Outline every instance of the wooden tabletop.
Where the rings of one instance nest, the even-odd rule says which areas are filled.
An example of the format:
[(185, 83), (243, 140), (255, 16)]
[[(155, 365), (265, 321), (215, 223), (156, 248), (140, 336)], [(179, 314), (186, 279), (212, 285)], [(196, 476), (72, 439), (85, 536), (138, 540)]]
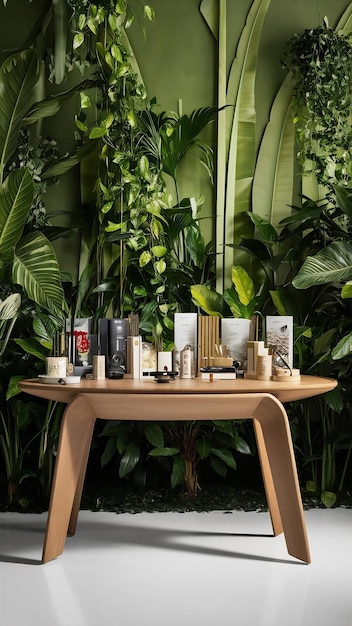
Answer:
[(270, 393), (282, 402), (295, 401), (325, 393), (335, 388), (338, 383), (334, 379), (303, 375), (299, 382), (289, 382), (289, 377), (284, 382), (252, 380), (240, 378), (235, 380), (205, 381), (200, 378), (188, 379), (176, 379), (167, 383), (157, 383), (152, 376), (141, 379), (135, 379), (125, 378), (121, 380), (113, 380), (109, 379), (97, 380), (81, 379), (80, 384), (52, 384), (44, 383), (39, 379), (22, 380), (19, 384), (21, 390), (35, 396), (65, 403), (69, 403), (79, 394), (156, 394), (160, 395), (167, 394), (217, 394)]

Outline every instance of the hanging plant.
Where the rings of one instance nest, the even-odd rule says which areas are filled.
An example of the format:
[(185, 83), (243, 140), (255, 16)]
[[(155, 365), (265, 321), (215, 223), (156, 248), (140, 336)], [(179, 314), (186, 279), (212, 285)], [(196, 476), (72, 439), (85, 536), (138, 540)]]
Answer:
[(303, 34), (294, 36), (289, 42), (283, 65), (291, 70), (295, 85), (293, 93), (293, 106), (295, 113), (294, 121), (296, 126), (300, 149), (298, 157), (305, 173), (314, 167), (318, 181), (323, 184), (340, 182), (345, 183), (352, 179), (352, 160), (351, 95), (352, 60), (352, 47), (348, 37), (330, 28), (325, 17), (324, 25), (315, 29), (305, 30)]

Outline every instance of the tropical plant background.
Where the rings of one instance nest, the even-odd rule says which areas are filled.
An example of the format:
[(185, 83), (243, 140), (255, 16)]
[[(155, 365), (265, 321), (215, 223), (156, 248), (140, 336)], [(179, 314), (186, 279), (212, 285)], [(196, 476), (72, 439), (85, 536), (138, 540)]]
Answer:
[[(352, 2), (308, 2), (296, 22), (289, 13), (281, 17), (283, 29), (273, 28), (279, 0), (250, 0), (240, 3), (217, 0), (141, 3), (130, 0), (34, 0), (25, 4), (27, 19), (12, 39), (4, 32), (0, 38), (0, 281), (0, 479), (8, 505), (26, 507), (49, 494), (62, 405), (34, 402), (19, 393), (18, 380), (40, 373), (66, 316), (122, 316), (138, 312), (144, 337), (167, 348), (172, 345), (174, 312), (194, 310), (209, 315), (249, 317), (256, 311), (294, 316), (296, 365), (302, 372), (338, 378), (338, 389), (323, 397), (288, 407), (302, 485), (326, 506), (332, 506), (350, 487), (352, 427), (350, 378), (352, 346), (351, 289), (351, 60)], [(253, 436), (248, 425), (174, 423), (162, 424), (109, 424), (97, 431), (91, 460), (103, 479), (131, 479), (141, 486), (165, 481), (195, 496), (202, 481), (238, 476), (240, 465), (258, 472)], [(0, 14), (12, 25), (19, 0), (6, 0)], [(182, 50), (170, 26), (174, 19), (184, 24)]]

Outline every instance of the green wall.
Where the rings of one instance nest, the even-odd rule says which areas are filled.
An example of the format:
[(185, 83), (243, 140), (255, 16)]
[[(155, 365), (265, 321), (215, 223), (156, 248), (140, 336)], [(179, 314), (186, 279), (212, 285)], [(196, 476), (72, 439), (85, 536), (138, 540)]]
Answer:
[[(137, 24), (131, 29), (130, 38), (150, 97), (155, 96), (161, 109), (178, 110), (179, 102), (182, 102), (182, 111), (188, 113), (196, 107), (207, 106), (217, 102), (217, 81), (218, 44), (200, 12), (200, 0), (156, 0), (152, 2), (156, 14), (155, 22), (146, 26), (146, 39), (141, 38)], [(323, 23), (323, 19), (327, 15), (330, 26), (334, 27), (345, 10), (350, 4), (349, 0), (281, 0), (271, 0), (264, 24), (259, 49), (256, 86), (256, 108), (257, 122), (256, 139), (259, 146), (264, 129), (268, 121), (271, 107), (276, 94), (286, 75), (281, 64), (282, 55), (287, 41), (296, 33), (302, 32), (306, 28), (313, 28)], [(181, 188), (183, 194), (205, 195), (206, 199), (200, 215), (208, 218), (202, 223), (207, 239), (212, 237), (215, 206), (215, 196), (204, 173), (196, 168), (195, 161), (188, 160), (184, 167)], [(252, 0), (227, 0), (227, 43), (226, 47), (228, 71), (235, 55), (237, 46)], [(215, 144), (215, 135), (208, 129), (206, 139)], [(213, 0), (214, 5), (219, 6), (221, 0)]]
[[(149, 0), (157, 15), (154, 22), (145, 24), (146, 38), (136, 20), (129, 35), (150, 97), (156, 97), (161, 110), (174, 110), (189, 113), (196, 108), (216, 103), (217, 71), (217, 43), (199, 10), (200, 0)], [(276, 93), (285, 75), (280, 63), (285, 44), (294, 33), (317, 26), (322, 23), (324, 16), (328, 17), (330, 25), (334, 27), (344, 11), (350, 4), (350, 0), (271, 0), (262, 33), (259, 52), (256, 90), (257, 94), (257, 140), (259, 144)], [(20, 47), (24, 43), (33, 18), (37, 16), (43, 5), (42, 0), (8, 0), (8, 7), (0, 6), (0, 49), (8, 51)], [(202, 168), (197, 167), (194, 159), (189, 158), (181, 170), (182, 179), (181, 190), (182, 195), (206, 196), (206, 200), (200, 216), (210, 218), (204, 221), (204, 230), (207, 238), (212, 237), (212, 220), (214, 213), (214, 193)], [(49, 210), (65, 209), (74, 211), (78, 201), (78, 168), (62, 178), (60, 183), (47, 194), (47, 205)], [(227, 0), (227, 55), (229, 64), (235, 53), (239, 36), (252, 0)], [(53, 135), (58, 141), (63, 153), (73, 146), (73, 104), (66, 106), (56, 117), (45, 124), (44, 131)], [(65, 270), (71, 268), (74, 255), (73, 241), (57, 244), (57, 250)], [(208, 128), (205, 138), (215, 144), (215, 129)], [(48, 85), (48, 93), (58, 88)], [(68, 85), (61, 85), (60, 90), (66, 89)]]
[[(150, 4), (155, 8), (156, 17), (154, 22), (146, 24), (146, 37), (143, 41), (137, 22), (130, 31), (130, 37), (150, 98), (155, 95), (162, 109), (177, 110), (179, 100), (182, 99), (183, 111), (188, 113), (195, 108), (215, 103), (217, 78), (217, 44), (199, 10), (200, 0), (151, 0)], [(257, 109), (258, 119), (258, 140), (268, 117), (268, 113), (273, 99), (285, 75), (281, 67), (282, 53), (286, 43), (293, 34), (301, 32), (306, 28), (313, 28), (323, 23), (324, 16), (328, 17), (330, 26), (334, 27), (344, 11), (350, 4), (350, 0), (271, 0), (270, 5), (263, 29), (258, 62), (258, 79), (257, 83), (258, 95)], [(227, 56), (230, 63), (235, 53), (238, 41), (252, 0), (227, 0), (228, 23), (227, 28)], [(217, 5), (219, 0), (213, 0)]]

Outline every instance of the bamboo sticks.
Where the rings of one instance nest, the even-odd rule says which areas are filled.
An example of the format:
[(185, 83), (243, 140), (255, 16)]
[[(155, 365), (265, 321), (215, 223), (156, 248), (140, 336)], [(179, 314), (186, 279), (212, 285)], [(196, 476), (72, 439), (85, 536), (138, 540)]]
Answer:
[(220, 345), (220, 318), (217, 316), (198, 316), (198, 371), (202, 367), (206, 367), (209, 363), (209, 358), (216, 356), (214, 347)]

